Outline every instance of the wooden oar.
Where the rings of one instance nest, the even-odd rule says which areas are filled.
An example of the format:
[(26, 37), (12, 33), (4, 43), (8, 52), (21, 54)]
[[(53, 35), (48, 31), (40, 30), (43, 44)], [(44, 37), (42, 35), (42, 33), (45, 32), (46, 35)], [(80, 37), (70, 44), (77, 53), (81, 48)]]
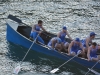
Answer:
[(88, 68), (90, 71), (97, 75), (100, 75), (100, 73), (92, 69)]
[(85, 75), (86, 75), (97, 65), (100, 61), (100, 60), (96, 62), (89, 70)]
[(39, 35), (39, 33), (35, 39), (26, 53), (24, 57), (20, 63), (14, 70), (13, 72), (14, 74), (18, 74), (21, 68), (21, 66), (20, 66), (26, 57), (32, 47)]
[(81, 51), (79, 51), (78, 54), (73, 57), (61, 65), (57, 68), (54, 69), (50, 71), (50, 73), (54, 73), (58, 71), (60, 67), (61, 67), (70, 61), (81, 53)]

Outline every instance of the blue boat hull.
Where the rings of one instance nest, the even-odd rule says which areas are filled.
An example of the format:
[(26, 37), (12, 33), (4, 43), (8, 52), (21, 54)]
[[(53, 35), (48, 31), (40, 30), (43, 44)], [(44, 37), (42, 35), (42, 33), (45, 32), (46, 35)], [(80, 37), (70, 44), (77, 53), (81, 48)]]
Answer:
[[(7, 23), (6, 26), (7, 24), (7, 33), (6, 37), (7, 41), (12, 42), (16, 44), (20, 45), (24, 47), (29, 48), (32, 43), (32, 41), (31, 41), (22, 35), (18, 32), (16, 31)], [(66, 60), (66, 61), (72, 57), (58, 52), (54, 50), (50, 50), (48, 47), (35, 43), (34, 44), (31, 50), (32, 50), (45, 54), (50, 56), (59, 58), (60, 59)], [(84, 66), (88, 67), (92, 67), (96, 62), (87, 61), (87, 60), (76, 57), (76, 58), (73, 59), (72, 62), (73, 60)], [(98, 64), (94, 67), (97, 69), (100, 69), (100, 64)]]

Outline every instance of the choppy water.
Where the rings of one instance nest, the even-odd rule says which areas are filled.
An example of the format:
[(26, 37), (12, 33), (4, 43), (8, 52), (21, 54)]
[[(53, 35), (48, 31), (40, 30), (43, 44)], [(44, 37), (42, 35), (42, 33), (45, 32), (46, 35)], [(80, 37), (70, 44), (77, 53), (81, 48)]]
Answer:
[[(12, 14), (19, 17), (23, 22), (30, 25), (30, 26), (38, 22), (36, 21), (40, 19), (44, 21), (44, 26), (47, 30), (51, 32), (56, 33), (61, 30), (61, 27), (65, 25), (66, 25), (70, 34), (73, 39), (76, 37), (84, 38), (89, 35), (90, 32), (93, 31), (97, 33), (96, 39), (93, 41), (97, 41), (95, 42), (100, 43), (100, 21), (100, 0), (0, 0), (0, 75), (11, 75), (13, 67), (17, 64), (18, 61), (15, 59), (20, 59), (16, 56), (13, 56), (14, 52), (12, 51), (12, 54), (10, 50), (20, 50), (24, 49), (26, 49), (19, 46), (13, 44), (9, 44), (6, 39), (6, 24), (5, 26), (8, 14)], [(52, 75), (48, 73), (51, 69), (57, 67), (65, 61), (59, 62), (62, 60), (56, 60), (37, 53), (38, 55), (32, 59), (28, 59), (27, 61), (22, 63), (23, 71), (18, 75)], [(51, 74), (54, 75), (83, 75), (87, 72), (86, 68), (78, 64), (76, 64), (77, 66), (74, 65), (69, 63), (64, 67), (56, 74)], [(25, 56), (23, 55), (23, 53), (21, 57)], [(89, 74), (92, 75), (92, 73)], [(76, 67), (79, 66), (81, 67)]]

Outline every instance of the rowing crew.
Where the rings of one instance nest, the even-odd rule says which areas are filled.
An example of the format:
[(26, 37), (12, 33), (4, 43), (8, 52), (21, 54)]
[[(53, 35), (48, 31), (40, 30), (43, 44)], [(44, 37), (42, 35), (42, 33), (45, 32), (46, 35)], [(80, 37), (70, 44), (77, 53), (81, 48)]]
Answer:
[[(81, 52), (82, 57), (86, 57), (85, 56), (87, 52), (87, 56), (89, 62), (91, 60), (98, 61), (99, 60), (97, 54), (96, 55), (98, 49), (99, 51), (100, 47), (99, 45), (98, 45), (94, 42), (91, 41), (95, 38), (95, 35), (97, 35), (93, 32), (91, 32), (89, 36), (85, 39), (83, 40), (79, 40), (81, 39), (77, 38), (74, 40), (71, 38), (67, 30), (66, 26), (65, 25), (59, 33), (58, 33), (57, 37), (53, 37), (49, 42), (48, 45), (50, 48), (57, 49), (59, 51), (65, 50), (63, 51), (68, 52), (68, 54), (73, 56), (76, 55), (80, 50)], [(39, 19), (38, 24), (34, 25), (32, 28), (32, 30), (30, 35), (34, 40), (38, 34), (41, 34), (41, 28), (43, 31), (47, 31), (43, 28), (42, 23), (44, 23), (40, 20)], [(70, 44), (66, 41), (65, 40), (66, 34), (68, 36), (70, 40), (72, 40)], [(39, 41), (44, 44), (44, 41), (43, 40), (40, 36), (36, 39)], [(92, 46), (89, 46), (90, 45)]]

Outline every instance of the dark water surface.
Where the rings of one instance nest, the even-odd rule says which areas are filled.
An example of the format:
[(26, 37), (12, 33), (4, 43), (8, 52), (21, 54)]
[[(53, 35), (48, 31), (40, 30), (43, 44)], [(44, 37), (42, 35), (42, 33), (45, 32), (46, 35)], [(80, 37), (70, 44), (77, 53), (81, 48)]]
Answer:
[[(21, 19), (24, 23), (29, 24), (31, 27), (34, 23), (35, 25), (39, 19), (43, 20), (44, 22), (44, 26), (49, 32), (56, 33), (61, 30), (62, 26), (66, 25), (69, 32), (72, 38), (78, 37), (82, 39), (88, 36), (91, 31), (93, 31), (98, 34), (97, 35), (95, 41), (100, 44), (100, 0), (0, 0), (0, 75), (12, 75), (12, 71), (14, 67), (23, 57), (25, 53), (22, 49), (27, 50), (27, 49), (17, 45), (10, 43), (7, 42), (6, 37), (6, 26), (7, 16), (10, 14), (14, 15)], [(50, 74), (49, 71), (57, 67), (63, 63), (65, 62), (65, 61), (51, 57), (45, 55), (40, 53), (35, 52), (31, 53), (31, 51), (28, 56), (25, 61), (25, 62), (22, 63), (22, 71), (18, 74), (21, 75), (83, 75), (87, 72), (87, 68), (75, 62), (69, 63), (62, 67), (57, 73), (58, 74)], [(94, 75), (94, 74), (90, 72), (89, 75)], [(33, 55), (35, 56), (32, 56)]]

